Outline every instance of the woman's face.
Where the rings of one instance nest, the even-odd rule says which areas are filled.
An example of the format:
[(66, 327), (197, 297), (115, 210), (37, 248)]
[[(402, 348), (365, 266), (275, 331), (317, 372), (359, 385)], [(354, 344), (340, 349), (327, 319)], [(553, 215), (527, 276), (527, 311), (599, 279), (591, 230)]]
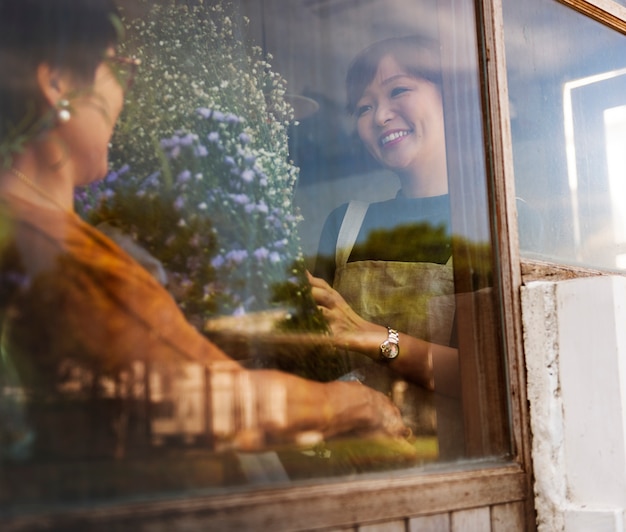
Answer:
[[(93, 84), (89, 87), (77, 90), (77, 95), (70, 100), (71, 119), (66, 123), (60, 124), (58, 130), (76, 167), (76, 185), (83, 185), (102, 178), (108, 173), (108, 148), (115, 124), (123, 106), (123, 89), (118, 79), (114, 73), (108, 59), (100, 63), (96, 70)], [(113, 49), (107, 52), (107, 57), (113, 57)]]
[(375, 77), (367, 87), (356, 105), (357, 131), (368, 150), (383, 166), (401, 174), (426, 171), (429, 164), (438, 164), (441, 156), (445, 158), (445, 141), (443, 111), (441, 95), (437, 86), (431, 82), (411, 75), (390, 55), (381, 58)]

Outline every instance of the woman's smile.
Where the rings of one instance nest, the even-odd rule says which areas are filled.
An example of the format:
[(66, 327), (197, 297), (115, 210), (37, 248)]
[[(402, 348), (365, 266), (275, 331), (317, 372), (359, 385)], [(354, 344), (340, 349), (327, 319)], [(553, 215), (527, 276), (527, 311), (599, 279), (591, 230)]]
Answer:
[(370, 153), (384, 167), (399, 174), (403, 180), (413, 181), (435, 172), (445, 174), (445, 140), (442, 99), (438, 87), (428, 80), (411, 75), (397, 61), (393, 56), (387, 55), (380, 60), (376, 74), (356, 104), (357, 130), (359, 136)]
[(383, 147), (392, 146), (400, 142), (404, 138), (413, 132), (409, 130), (395, 130), (390, 132), (385, 133), (385, 135), (381, 137), (380, 141), (380, 145)]

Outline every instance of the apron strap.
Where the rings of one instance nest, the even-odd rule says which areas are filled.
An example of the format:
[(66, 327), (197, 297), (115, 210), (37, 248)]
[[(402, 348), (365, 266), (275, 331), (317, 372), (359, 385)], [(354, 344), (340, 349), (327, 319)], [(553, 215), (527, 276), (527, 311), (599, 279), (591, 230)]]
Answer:
[(344, 266), (347, 262), (356, 240), (369, 205), (367, 202), (352, 200), (349, 203), (340, 228), (337, 239), (336, 252), (336, 268)]

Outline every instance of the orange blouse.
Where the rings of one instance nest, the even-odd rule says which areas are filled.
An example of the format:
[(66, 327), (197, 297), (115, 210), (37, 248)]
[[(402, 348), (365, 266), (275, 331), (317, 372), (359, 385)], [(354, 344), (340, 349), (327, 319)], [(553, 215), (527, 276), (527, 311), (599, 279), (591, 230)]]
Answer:
[(62, 359), (71, 359), (99, 372), (116, 372), (134, 360), (170, 362), (197, 362), (208, 365), (212, 362), (232, 361), (188, 322), (169, 293), (146, 270), (108, 238), (74, 214), (53, 209), (45, 209), (14, 197), (4, 197), (0, 203), (0, 310), (3, 344), (16, 365), (31, 377), (45, 376)]

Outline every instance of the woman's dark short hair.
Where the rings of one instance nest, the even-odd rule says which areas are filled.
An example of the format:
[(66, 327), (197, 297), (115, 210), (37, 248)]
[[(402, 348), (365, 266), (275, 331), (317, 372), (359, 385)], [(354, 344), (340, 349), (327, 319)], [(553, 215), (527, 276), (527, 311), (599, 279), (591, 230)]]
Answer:
[(407, 36), (391, 38), (374, 43), (358, 54), (349, 67), (346, 78), (347, 100), (347, 109), (350, 114), (354, 114), (357, 103), (362, 96), (366, 88), (373, 80), (381, 60), (390, 54), (410, 75), (427, 80), (441, 87), (441, 68), (438, 50), (433, 41), (417, 36)]
[(118, 12), (113, 0), (0, 0), (0, 143), (4, 142), (7, 135), (19, 124), (24, 128), (24, 121), (37, 121), (44, 108), (36, 81), (37, 66), (44, 63), (56, 68), (62, 69), (74, 76), (78, 82), (87, 84), (93, 80), (97, 66), (101, 62), (107, 48), (116, 44), (118, 37)]

